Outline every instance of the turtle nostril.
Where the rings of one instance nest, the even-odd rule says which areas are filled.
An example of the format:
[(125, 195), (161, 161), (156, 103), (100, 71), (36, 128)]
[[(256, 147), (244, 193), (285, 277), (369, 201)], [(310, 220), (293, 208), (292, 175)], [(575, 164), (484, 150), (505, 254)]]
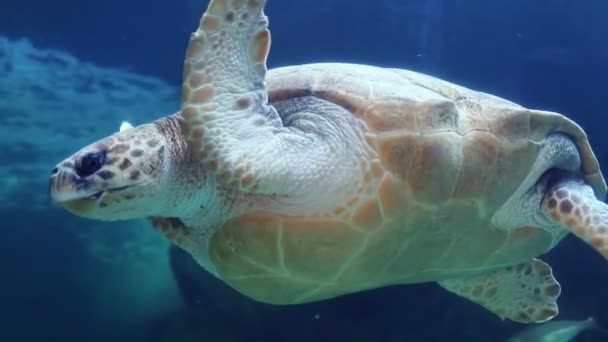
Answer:
[(54, 175), (58, 173), (58, 169), (56, 166), (52, 171), (52, 175)]

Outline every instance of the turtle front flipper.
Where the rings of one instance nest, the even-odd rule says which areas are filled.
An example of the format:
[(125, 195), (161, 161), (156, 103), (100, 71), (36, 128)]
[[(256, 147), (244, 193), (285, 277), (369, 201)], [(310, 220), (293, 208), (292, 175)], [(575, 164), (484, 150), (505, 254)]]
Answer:
[(207, 241), (205, 239), (201, 234), (197, 234), (190, 228), (185, 225), (179, 218), (171, 217), (160, 217), (154, 216), (147, 219), (155, 229), (161, 233), (172, 243), (189, 253), (204, 269), (212, 274), (217, 275), (215, 267), (206, 256), (208, 249)]
[(267, 28), (268, 22), (263, 12), (264, 0), (212, 0), (202, 17), (197, 31), (191, 35), (184, 63), (182, 103), (182, 116), (191, 128), (189, 139), (200, 139), (202, 131), (196, 127), (206, 127), (211, 121), (220, 126), (223, 117), (235, 115), (246, 110), (262, 110), (267, 101), (266, 88), (264, 82), (266, 71), (266, 62), (270, 46), (270, 33)]
[(560, 286), (553, 276), (551, 267), (539, 259), (535, 259), (527, 263), (511, 266), (491, 272), (469, 277), (450, 279), (438, 283), (447, 290), (481, 305), (500, 317), (523, 323), (539, 323), (549, 320), (558, 314), (558, 308), (556, 301), (560, 294), (561, 290)]
[(244, 150), (243, 146), (255, 147), (269, 141), (271, 128), (281, 128), (281, 122), (275, 110), (267, 104), (268, 98), (265, 84), (266, 62), (270, 45), (270, 34), (267, 28), (268, 22), (263, 12), (265, 0), (212, 0), (202, 17), (198, 30), (191, 35), (184, 65), (181, 115), (184, 136), (194, 155), (210, 170), (219, 175), (226, 181), (234, 181), (244, 187), (250, 186), (253, 178), (248, 168), (250, 160), (240, 152)]
[(562, 181), (552, 187), (548, 192), (543, 201), (543, 210), (547, 217), (557, 223), (566, 228), (578, 237), (590, 245), (603, 256), (608, 259), (608, 205), (596, 199), (593, 189), (582, 181), (575, 179)]
[[(268, 22), (263, 10), (266, 0), (212, 0), (202, 18), (198, 30), (191, 36), (185, 60), (181, 115), (181, 128), (192, 155), (222, 188), (242, 193), (271, 196), (275, 198), (296, 198), (298, 209), (309, 203), (315, 208), (307, 208), (307, 213), (328, 206), (318, 200), (320, 194), (336, 194), (331, 198), (337, 204), (352, 198), (361, 186), (357, 181), (371, 168), (367, 158), (372, 151), (364, 137), (363, 126), (348, 110), (339, 105), (320, 99), (311, 99), (303, 89), (304, 99), (290, 101), (282, 108), (288, 118), (284, 123), (278, 111), (269, 103), (265, 80), (267, 68), (266, 63), (270, 46), (270, 33), (267, 28)], [(354, 189), (349, 194), (343, 189)]]

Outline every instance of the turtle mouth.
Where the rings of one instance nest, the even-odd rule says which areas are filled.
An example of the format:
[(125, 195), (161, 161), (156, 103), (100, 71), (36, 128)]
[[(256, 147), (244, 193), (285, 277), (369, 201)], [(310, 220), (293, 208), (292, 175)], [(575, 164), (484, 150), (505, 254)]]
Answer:
[(100, 191), (98, 192), (93, 194), (84, 198), (84, 199), (99, 200), (101, 197), (105, 192), (106, 191)]
[(142, 181), (135, 183), (111, 187), (111, 184), (101, 184), (98, 180), (89, 178), (81, 178), (76, 175), (70, 170), (66, 170), (61, 172), (54, 172), (49, 181), (49, 190), (50, 198), (53, 204), (61, 206), (66, 203), (76, 201), (93, 202), (98, 201), (106, 195), (110, 193), (119, 192), (128, 189), (138, 187), (145, 185), (146, 181)]
[(82, 197), (74, 199), (75, 200), (83, 200), (83, 199), (96, 201), (100, 199), (107, 193), (111, 193), (120, 191), (135, 187), (140, 185), (141, 184), (137, 184), (133, 185), (130, 185), (113, 188), (99, 191), (87, 196)]
[(91, 193), (80, 194), (76, 193), (72, 194), (73, 195), (66, 194), (62, 196), (56, 196), (53, 201), (55, 205), (64, 206), (69, 204), (82, 203), (93, 203), (98, 202), (102, 199), (108, 194), (122, 191), (128, 189), (140, 186), (143, 184), (138, 182), (138, 184), (134, 184), (101, 190)]

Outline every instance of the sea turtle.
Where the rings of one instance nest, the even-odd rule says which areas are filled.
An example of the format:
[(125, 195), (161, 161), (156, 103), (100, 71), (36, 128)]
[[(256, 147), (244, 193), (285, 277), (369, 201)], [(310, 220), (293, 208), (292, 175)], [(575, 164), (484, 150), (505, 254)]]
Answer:
[(267, 71), (266, 62), (271, 41), (263, 0), (212, 0), (190, 40), (185, 59), (182, 104), (180, 112), (133, 128), (126, 124), (119, 132), (86, 147), (56, 166), (50, 180), (50, 198), (76, 215), (102, 220), (148, 218), (157, 229), (190, 254), (208, 271), (247, 296), (267, 303), (290, 304), (310, 302), (388, 285), (437, 281), (442, 287), (483, 306), (499, 316), (521, 322), (543, 322), (555, 316), (560, 287), (547, 264), (534, 258), (549, 251), (570, 231), (608, 258), (608, 206), (601, 201), (608, 190), (585, 133), (577, 124), (560, 114), (528, 109), (511, 102), (412, 71), (337, 63), (290, 66)]

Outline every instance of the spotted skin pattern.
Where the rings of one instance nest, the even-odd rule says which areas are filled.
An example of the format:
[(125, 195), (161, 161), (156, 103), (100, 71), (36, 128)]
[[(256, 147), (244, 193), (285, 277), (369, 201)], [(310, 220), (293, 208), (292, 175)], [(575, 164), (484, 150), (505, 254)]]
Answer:
[[(179, 114), (120, 132), (82, 150), (66, 161), (51, 178), (51, 196), (75, 214), (99, 220), (148, 218), (154, 227), (193, 256), (209, 272), (243, 294), (260, 301), (276, 304), (299, 304), (390, 285), (436, 281), (446, 289), (479, 304), (503, 318), (524, 322), (543, 322), (556, 315), (560, 289), (548, 265), (534, 258), (548, 251), (570, 228), (604, 254), (606, 211), (599, 200), (605, 196), (607, 188), (584, 131), (570, 119), (556, 113), (526, 109), (512, 102), (410, 71), (340, 63), (311, 64), (266, 70), (271, 38), (262, 0), (212, 0), (189, 44), (184, 65), (182, 105)], [(557, 188), (547, 200), (537, 186), (541, 176), (552, 168), (564, 168), (586, 186), (558, 182), (570, 195), (559, 199)], [(83, 154), (105, 150), (108, 162), (92, 176), (77, 177), (73, 169)], [(575, 147), (562, 159), (547, 137), (555, 132)], [(581, 218), (577, 216), (576, 194), (581, 197)], [(585, 219), (585, 202), (591, 216)]]
[(600, 253), (604, 258), (608, 259), (608, 205), (602, 202), (597, 201), (589, 191), (580, 191), (581, 185), (579, 182), (573, 182), (566, 184), (562, 184), (554, 188), (547, 196), (544, 202), (544, 210), (556, 221), (560, 223)]
[(192, 230), (185, 226), (181, 220), (174, 218), (151, 217), (147, 220), (152, 224), (152, 226), (156, 229), (168, 239), (174, 243), (178, 246), (186, 250), (190, 250), (196, 247), (191, 245), (192, 243), (192, 237), (193, 233)]
[(558, 314), (558, 307), (556, 302), (561, 292), (561, 287), (553, 276), (551, 267), (537, 258), (528, 263), (510, 266), (500, 270), (485, 273), (478, 276), (462, 279), (456, 279), (439, 282), (443, 287), (454, 293), (469, 299), (485, 307), (503, 319), (507, 318), (522, 323), (534, 322), (539, 323), (550, 320)]
[[(209, 256), (217, 272), (227, 283), (250, 296), (268, 302), (286, 304), (321, 299), (377, 286), (381, 284), (423, 281), (425, 271), (430, 279), (439, 274), (448, 277), (450, 251), (460, 249), (465, 240), (461, 234), (441, 234), (425, 238), (431, 226), (454, 225), (454, 219), (469, 218), (467, 224), (480, 229), (489, 214), (507, 199), (491, 196), (488, 190), (499, 185), (507, 189), (501, 194), (507, 196), (522, 182), (518, 172), (529, 172), (518, 166), (524, 157), (529, 164), (536, 156), (532, 140), (510, 147), (501, 139), (518, 140), (536, 134), (539, 140), (544, 136), (533, 120), (547, 120), (542, 116), (512, 107), (509, 116), (492, 118), (477, 117), (463, 125), (458, 107), (482, 114), (494, 99), (480, 104), (478, 99), (460, 96), (460, 103), (449, 101), (424, 104), (422, 108), (408, 108), (405, 102), (391, 102), (371, 94), (382, 94), (381, 88), (355, 89), (374, 73), (352, 73), (353, 83), (328, 76), (325, 69), (316, 78), (314, 66), (308, 74), (312, 79), (292, 78), (297, 84), (275, 80), (277, 91), (269, 90), (271, 102), (289, 101), (299, 97), (314, 96), (334, 104), (363, 120), (368, 127), (365, 138), (372, 152), (362, 160), (362, 180), (347, 199), (339, 205), (301, 215), (280, 213), (285, 209), (262, 206), (231, 219), (216, 232), (209, 242)], [(270, 38), (266, 19), (262, 12), (264, 1), (239, 1), (217, 0), (211, 2), (190, 42), (185, 63), (182, 114), (187, 141), (207, 168), (218, 174), (221, 183), (254, 193), (260, 185), (258, 176), (243, 159), (226, 160), (231, 147), (220, 128), (215, 129), (214, 122), (243, 111), (266, 112), (266, 95), (262, 83), (265, 77)], [(509, 248), (523, 248), (528, 243), (530, 254), (539, 254), (551, 238), (529, 226), (502, 233), (485, 227), (486, 231), (474, 231), (480, 241), (487, 241), (488, 252), (481, 248), (479, 255), (489, 263), (513, 262), (508, 256)], [(557, 314), (556, 292), (540, 293), (538, 302), (511, 307), (509, 295), (525, 297), (526, 293), (513, 293), (506, 287), (497, 292), (500, 305), (484, 305), (495, 312), (502, 310), (502, 317), (520, 321), (546, 321)], [(530, 291), (559, 287), (549, 271), (549, 275), (521, 279)], [(513, 282), (516, 287), (520, 268), (551, 270), (539, 261), (492, 273)], [(224, 74), (217, 72), (226, 59), (213, 58), (227, 49), (232, 51), (231, 58), (239, 60), (240, 71), (226, 66)], [(479, 272), (485, 266), (460, 255), (464, 271)], [(586, 160), (584, 165), (591, 177), (598, 172), (593, 160)], [(510, 184), (502, 177), (493, 177), (494, 169), (512, 175)], [(425, 253), (439, 253), (441, 244), (447, 248), (441, 255), (424, 258)], [(449, 98), (449, 89), (432, 89)], [(467, 278), (466, 283), (482, 282), (484, 278)], [(460, 170), (456, 177), (445, 170)], [(409, 262), (410, 257), (420, 261), (416, 266)], [(487, 172), (479, 172), (479, 165), (485, 165)], [(577, 136), (577, 129), (565, 124)], [(421, 113), (417, 116), (409, 114), (411, 110)], [(516, 150), (506, 157), (505, 150)], [(391, 76), (408, 78), (408, 74)], [(341, 75), (349, 77), (350, 69)], [(427, 240), (433, 247), (424, 246)]]
[[(131, 129), (119, 132), (85, 148), (56, 167), (55, 178), (51, 184), (50, 192), (52, 197), (63, 202), (65, 207), (75, 214), (84, 215), (92, 212), (98, 219), (120, 219), (125, 212), (129, 210), (129, 202), (138, 202), (145, 201), (151, 194), (152, 189), (143, 192), (141, 186), (154, 181), (163, 171), (166, 150), (164, 144), (163, 138), (159, 136), (154, 125), (150, 124), (136, 129)], [(103, 153), (105, 157), (105, 162), (98, 171), (88, 177), (79, 177), (75, 169), (81, 159), (91, 153)], [(89, 195), (99, 197), (94, 201), (85, 197)], [(120, 212), (113, 212), (116, 208)]]
[[(201, 20), (199, 28), (191, 37), (185, 58), (181, 116), (184, 120), (183, 128), (185, 137), (193, 151), (207, 168), (218, 175), (218, 179), (223, 183), (249, 192), (256, 191), (258, 186), (255, 173), (248, 164), (246, 158), (240, 158), (232, 162), (220, 157), (231, 154), (231, 144), (226, 134), (215, 122), (223, 120), (231, 113), (269, 112), (264, 106), (268, 99), (263, 85), (266, 72), (266, 62), (270, 46), (270, 33), (267, 27), (267, 20), (262, 11), (265, 1), (259, 0), (212, 0)], [(238, 69), (232, 64), (238, 64)]]

